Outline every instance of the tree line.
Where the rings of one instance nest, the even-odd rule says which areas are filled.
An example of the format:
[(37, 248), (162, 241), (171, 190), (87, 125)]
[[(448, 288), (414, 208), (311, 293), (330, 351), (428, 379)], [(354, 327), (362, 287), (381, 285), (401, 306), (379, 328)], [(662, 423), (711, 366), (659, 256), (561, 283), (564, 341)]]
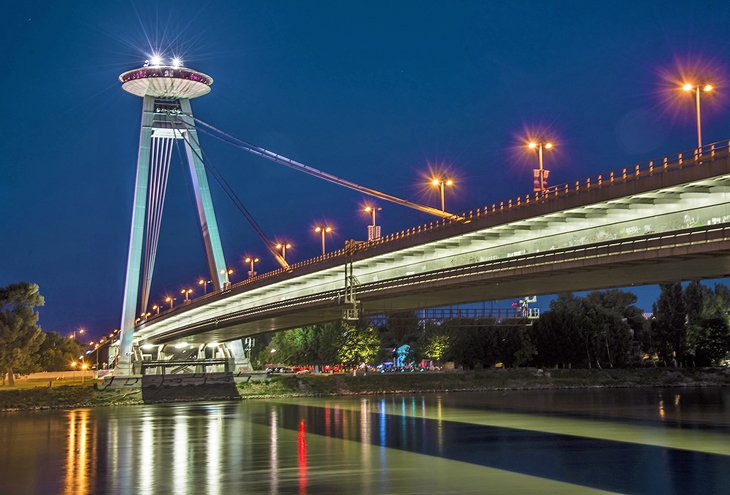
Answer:
[(421, 321), (413, 311), (389, 314), (386, 323), (378, 326), (366, 320), (353, 325), (336, 322), (279, 332), (260, 340), (254, 355), (259, 365), (273, 362), (294, 365), (375, 363), (392, 359), (394, 348), (407, 343), (412, 349), (411, 361), (427, 359), (441, 363), (449, 361), (468, 369), (501, 365), (507, 367), (531, 366), (575, 368), (618, 368), (636, 366), (703, 367), (726, 364), (730, 354), (730, 289), (719, 283), (712, 288), (691, 281), (684, 289), (680, 283), (661, 284), (659, 299), (654, 303), (652, 315), (648, 319), (636, 305), (637, 299), (633, 293), (616, 289), (591, 292), (585, 296), (561, 294), (551, 302), (549, 310), (532, 322), (518, 318), (499, 321), (488, 318), (462, 318), (433, 322)]
[(82, 346), (77, 342), (54, 332), (44, 332), (38, 323), (39, 313), (34, 309), (44, 305), (44, 298), (40, 295), (39, 288), (35, 283), (21, 282), (0, 289), (0, 370), (2, 370), (2, 384), (14, 385), (15, 374), (24, 374), (40, 371), (57, 371), (69, 369), (69, 364), (83, 352)]

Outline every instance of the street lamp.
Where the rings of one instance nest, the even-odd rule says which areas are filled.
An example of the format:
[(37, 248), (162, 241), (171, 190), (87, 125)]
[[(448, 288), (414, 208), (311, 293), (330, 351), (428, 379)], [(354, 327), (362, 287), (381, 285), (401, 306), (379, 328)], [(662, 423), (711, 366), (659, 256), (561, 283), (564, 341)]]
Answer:
[(211, 280), (199, 279), (198, 284), (199, 285), (203, 286), (204, 290), (204, 295), (208, 294), (207, 293), (207, 285), (212, 283), (212, 281)]
[(250, 270), (248, 273), (249, 278), (255, 277), (256, 276), (255, 267), (255, 263), (260, 262), (259, 258), (253, 257), (246, 257), (244, 260), (245, 263), (249, 263), (250, 265)]
[(454, 180), (443, 177), (436, 177), (431, 180), (431, 185), (440, 189), (441, 209), (445, 213), (445, 186), (454, 186)]
[(169, 303), (170, 307), (170, 309), (173, 309), (174, 305), (174, 300), (175, 302), (176, 298), (169, 296), (165, 298), (165, 302)]
[(234, 270), (229, 268), (230, 269), (222, 269), (218, 272), (222, 275), (228, 274), (229, 278), (234, 274)]
[(714, 90), (713, 84), (707, 83), (701, 84), (685, 83), (681, 88), (686, 92), (695, 91), (696, 112), (697, 128), (698, 148), (702, 148), (701, 116), (700, 107), (700, 95), (702, 91), (708, 93)]
[(543, 161), (543, 150), (550, 150), (554, 148), (553, 142), (542, 141), (530, 141), (527, 146), (531, 149), (537, 149), (539, 168), (536, 172), (535, 177), (537, 179), (532, 190), (541, 192), (545, 190), (546, 183), (545, 182), (549, 173), (549, 171), (544, 170)]
[(368, 241), (371, 241), (380, 238), (380, 228), (376, 224), (376, 212), (382, 210), (382, 208), (368, 205), (364, 207), (364, 211), (371, 214), (372, 221), (372, 225), (368, 226)]
[(161, 309), (160, 305), (154, 305), (153, 304), (152, 309), (155, 310), (157, 315), (159, 315), (161, 310)]
[(85, 329), (81, 328), (78, 329), (73, 331), (71, 335), (71, 338), (75, 340), (76, 338), (76, 334), (82, 335), (85, 333)]
[(286, 262), (286, 250), (292, 248), (292, 245), (289, 243), (285, 243), (281, 242), (282, 243), (277, 243), (275, 247), (282, 252), (282, 257)]
[(193, 294), (193, 290), (191, 289), (182, 289), (181, 292), (185, 297), (184, 303), (189, 303), (190, 301), (189, 297), (192, 292)]
[(321, 238), (322, 254), (324, 256), (326, 251), (325, 246), (325, 237), (327, 233), (331, 233), (334, 229), (330, 226), (325, 226), (327, 225), (323, 226), (316, 226), (314, 230), (314, 232), (319, 233), (321, 234)]

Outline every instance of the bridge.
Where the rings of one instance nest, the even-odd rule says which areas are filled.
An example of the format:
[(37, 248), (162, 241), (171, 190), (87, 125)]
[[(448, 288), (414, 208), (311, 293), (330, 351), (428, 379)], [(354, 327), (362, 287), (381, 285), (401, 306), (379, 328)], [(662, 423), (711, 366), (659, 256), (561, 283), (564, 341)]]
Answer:
[(218, 343), (267, 332), (340, 319), (350, 311), (370, 314), (541, 294), (656, 283), (666, 281), (730, 276), (730, 142), (716, 143), (665, 158), (488, 205), (469, 212), (414, 227), (370, 241), (349, 243), (345, 248), (227, 286), (140, 322), (134, 329), (135, 340), (143, 345)]
[[(656, 161), (545, 189), (545, 171), (535, 192), (458, 214), (419, 204), (341, 178), (241, 140), (193, 116), (190, 100), (210, 93), (213, 78), (173, 61), (168, 66), (159, 58), (119, 75), (123, 90), (142, 99), (142, 115), (128, 259), (115, 375), (128, 376), (144, 372), (143, 361), (179, 363), (169, 368), (183, 373), (195, 370), (201, 360), (224, 360), (240, 371), (247, 367), (246, 352), (241, 339), (267, 332), (340, 319), (353, 320), (398, 311), (543, 294), (730, 275), (730, 142), (714, 143)], [(361, 193), (432, 215), (434, 221), (382, 237), (374, 235), (367, 241), (348, 240), (343, 249), (325, 254), (316, 258), (290, 265), (211, 162), (200, 144), (198, 131), (254, 155)], [(185, 150), (213, 287), (211, 292), (174, 308), (153, 316), (147, 311), (172, 153), (181, 141)], [(256, 276), (234, 285), (230, 283), (209, 186), (209, 175), (218, 182), (282, 268)], [(165, 367), (153, 366), (160, 373)]]

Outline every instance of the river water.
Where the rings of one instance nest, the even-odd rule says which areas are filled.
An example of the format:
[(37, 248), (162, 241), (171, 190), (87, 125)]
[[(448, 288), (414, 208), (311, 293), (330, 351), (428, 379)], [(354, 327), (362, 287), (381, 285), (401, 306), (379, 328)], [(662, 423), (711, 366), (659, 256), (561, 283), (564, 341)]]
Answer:
[(703, 494), (730, 493), (730, 389), (637, 389), (493, 392), (313, 399), (257, 400), (234, 402), (174, 404), (0, 414), (0, 494), (199, 494), (258, 493), (334, 494), (553, 493), (557, 494), (620, 493)]

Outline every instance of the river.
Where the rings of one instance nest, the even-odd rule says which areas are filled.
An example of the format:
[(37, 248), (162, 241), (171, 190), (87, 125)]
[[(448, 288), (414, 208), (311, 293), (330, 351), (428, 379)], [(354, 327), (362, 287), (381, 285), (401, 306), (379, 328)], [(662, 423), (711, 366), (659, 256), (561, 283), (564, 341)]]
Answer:
[(200, 494), (257, 493), (337, 494), (554, 493), (558, 494), (619, 493), (703, 494), (730, 493), (730, 388), (699, 389), (597, 389), (558, 391), (526, 391), (376, 396), (353, 398), (254, 400), (235, 402), (194, 403), (0, 414), (0, 494)]

